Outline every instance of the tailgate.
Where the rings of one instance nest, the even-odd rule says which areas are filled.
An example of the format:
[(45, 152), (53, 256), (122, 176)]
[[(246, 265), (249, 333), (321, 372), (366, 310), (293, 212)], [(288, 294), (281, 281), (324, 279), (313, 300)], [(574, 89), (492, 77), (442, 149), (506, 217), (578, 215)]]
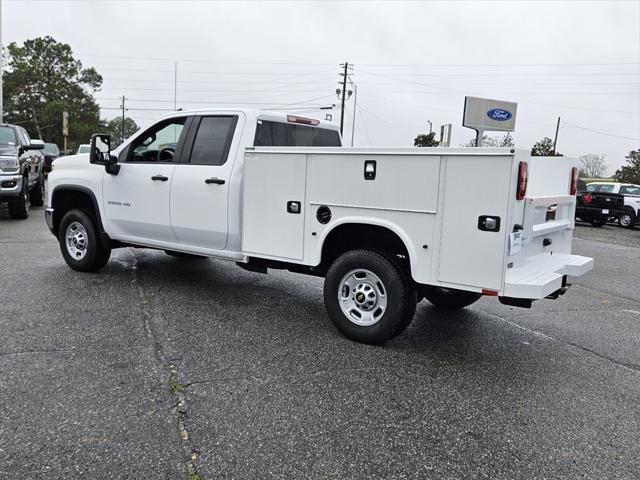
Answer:
[(592, 201), (589, 203), (584, 202), (586, 206), (589, 206), (604, 209), (622, 209), (624, 206), (624, 196), (619, 194), (592, 193)]
[(504, 297), (539, 299), (557, 291), (563, 286), (563, 275), (580, 276), (593, 268), (593, 259), (571, 254), (576, 200), (575, 195), (569, 195), (571, 171), (576, 162), (569, 159), (535, 157), (531, 159), (529, 185), (522, 210), (518, 209), (514, 217), (516, 226), (513, 233), (509, 235), (504, 287), (502, 293)]

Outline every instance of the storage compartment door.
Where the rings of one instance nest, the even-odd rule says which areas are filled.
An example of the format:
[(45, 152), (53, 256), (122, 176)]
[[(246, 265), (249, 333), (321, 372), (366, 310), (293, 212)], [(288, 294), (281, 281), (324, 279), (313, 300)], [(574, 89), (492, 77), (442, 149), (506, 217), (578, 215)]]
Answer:
[[(443, 208), (438, 279), (444, 282), (497, 290), (501, 289), (503, 266), (505, 255), (506, 231), (509, 227), (507, 218), (510, 186), (512, 157), (508, 156), (496, 157), (451, 156), (446, 159), (446, 173)], [(479, 228), (479, 217), (490, 217), (499, 218), (500, 224), (499, 231), (487, 231)]]
[[(246, 153), (245, 160), (242, 248), (245, 255), (289, 260), (302, 260), (303, 256), (306, 170), (306, 154), (258, 154)], [(295, 211), (295, 205), (299, 206), (298, 212)]]

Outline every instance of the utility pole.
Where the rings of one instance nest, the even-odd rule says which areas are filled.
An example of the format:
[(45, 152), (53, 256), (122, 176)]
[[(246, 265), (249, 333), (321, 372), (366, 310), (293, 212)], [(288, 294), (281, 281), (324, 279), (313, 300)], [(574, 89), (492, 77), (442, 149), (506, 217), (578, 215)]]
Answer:
[(559, 117), (558, 116), (554, 140), (553, 145), (553, 154), (555, 157), (556, 153), (556, 149), (557, 141), (561, 118)]
[(178, 110), (177, 109), (177, 61), (175, 61), (174, 64), (174, 111)]
[(357, 109), (357, 90), (358, 92), (357, 86), (351, 77), (349, 75), (349, 78), (350, 82), (353, 87), (354, 91), (354, 102), (353, 111), (352, 126), (351, 139), (350, 146), (353, 147), (354, 145), (354, 136), (356, 119)]
[(344, 66), (344, 70), (342, 82), (342, 87), (341, 108), (340, 131), (341, 137), (343, 133), (344, 115), (345, 109), (346, 93), (346, 89), (348, 70), (348, 62), (345, 62)]
[(123, 94), (122, 99), (122, 112), (121, 133), (121, 142), (119, 143), (123, 143), (125, 139), (125, 97)]

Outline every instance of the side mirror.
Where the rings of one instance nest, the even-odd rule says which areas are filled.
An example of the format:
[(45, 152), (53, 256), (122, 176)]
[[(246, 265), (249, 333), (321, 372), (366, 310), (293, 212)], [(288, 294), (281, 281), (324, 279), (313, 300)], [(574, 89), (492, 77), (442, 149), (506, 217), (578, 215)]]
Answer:
[(114, 175), (118, 173), (117, 157), (111, 155), (110, 147), (111, 141), (110, 135), (104, 134), (93, 134), (91, 138), (89, 159), (91, 164), (104, 165), (107, 172)]

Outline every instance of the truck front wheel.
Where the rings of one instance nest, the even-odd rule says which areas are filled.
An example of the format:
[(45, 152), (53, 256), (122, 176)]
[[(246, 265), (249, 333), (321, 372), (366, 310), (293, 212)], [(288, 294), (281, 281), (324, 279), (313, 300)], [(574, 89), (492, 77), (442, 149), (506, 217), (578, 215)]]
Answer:
[(65, 261), (72, 269), (86, 272), (98, 270), (104, 266), (109, 260), (111, 249), (104, 246), (100, 240), (96, 223), (90, 215), (83, 211), (78, 209), (74, 209), (66, 213), (61, 221), (58, 236), (61, 252)]
[(29, 193), (29, 198), (31, 206), (39, 207), (44, 205), (45, 199), (45, 185), (44, 187), (45, 178), (44, 173), (39, 176), (35, 186), (33, 188)]
[(25, 177), (22, 182), (22, 188), (19, 195), (16, 199), (12, 200), (8, 203), (8, 208), (9, 216), (13, 219), (25, 219), (29, 217), (30, 209), (30, 205), (28, 191), (27, 179)]
[(331, 321), (342, 334), (354, 341), (370, 344), (380, 344), (402, 333), (407, 327), (415, 314), (416, 304), (416, 293), (408, 272), (393, 258), (371, 250), (354, 250), (345, 253), (338, 257), (328, 270), (324, 284), (324, 302)]
[(441, 287), (429, 286), (422, 286), (419, 292), (432, 304), (439, 307), (449, 309), (458, 309), (466, 307), (474, 303), (481, 298), (482, 295), (478, 293)]

